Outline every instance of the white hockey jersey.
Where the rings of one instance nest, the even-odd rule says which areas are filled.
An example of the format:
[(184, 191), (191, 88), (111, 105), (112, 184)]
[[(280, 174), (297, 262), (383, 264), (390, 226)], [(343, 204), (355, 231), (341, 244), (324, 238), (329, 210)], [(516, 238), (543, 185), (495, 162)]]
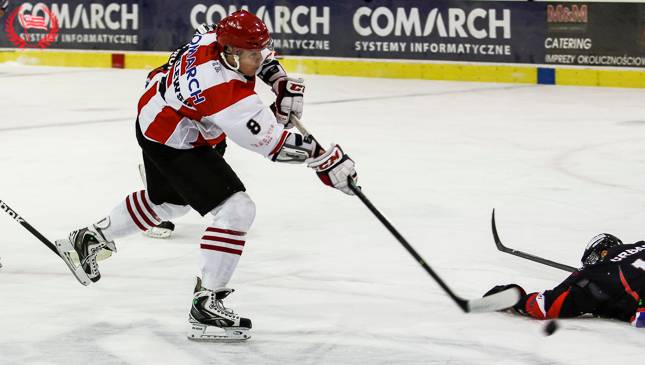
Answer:
[[(241, 146), (270, 158), (279, 151), (288, 133), (282, 124), (278, 123), (272, 111), (264, 105), (254, 90), (256, 77), (248, 78), (235, 71), (228, 69), (221, 63), (219, 53), (215, 48), (216, 35), (212, 33), (194, 35), (188, 48), (175, 62), (168, 71), (158, 73), (152, 78), (138, 104), (138, 120), (143, 135), (148, 139), (176, 149), (188, 149), (206, 145), (215, 145), (223, 141), (227, 136), (233, 141)], [(270, 52), (264, 52), (265, 58)]]

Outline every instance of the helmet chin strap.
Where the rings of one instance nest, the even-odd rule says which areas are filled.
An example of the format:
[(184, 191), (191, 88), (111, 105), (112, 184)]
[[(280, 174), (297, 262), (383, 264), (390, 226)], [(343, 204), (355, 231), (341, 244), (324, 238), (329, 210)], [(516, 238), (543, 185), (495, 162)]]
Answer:
[(220, 55), (221, 60), (225, 63), (226, 66), (234, 70), (239, 72), (240, 63), (238, 55), (232, 54), (236, 64), (237, 65), (233, 66), (227, 61), (226, 53), (225, 52), (221, 52)]

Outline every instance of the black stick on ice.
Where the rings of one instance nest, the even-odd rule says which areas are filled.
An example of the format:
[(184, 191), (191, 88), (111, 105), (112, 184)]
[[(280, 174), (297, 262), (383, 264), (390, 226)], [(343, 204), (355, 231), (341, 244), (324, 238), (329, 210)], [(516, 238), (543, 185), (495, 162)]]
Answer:
[(493, 208), (491, 224), (493, 236), (498, 250), (506, 253), (526, 259), (559, 269), (570, 272), (574, 272), (578, 270), (577, 268), (573, 267), (550, 260), (521, 251), (509, 248), (502, 243), (500, 239), (496, 228), (495, 215), (495, 211)]
[(479, 298), (468, 300), (462, 298), (455, 294), (439, 276), (434, 271), (407, 241), (380, 211), (372, 204), (359, 187), (357, 187), (351, 177), (347, 177), (350, 188), (359, 198), (364, 204), (403, 246), (448, 295), (464, 312), (483, 312), (500, 310), (508, 308), (516, 304), (520, 297), (520, 292), (515, 287), (483, 298)]
[(18, 214), (12, 209), (4, 202), (0, 199), (0, 208), (8, 214), (12, 218), (18, 223), (22, 225), (26, 229), (33, 235), (37, 238), (58, 256), (60, 256), (54, 244), (46, 238), (37, 230), (32, 226), (22, 217)]
[[(348, 176), (348, 183), (350, 188), (359, 198), (363, 203), (392, 234), (439, 285), (458, 306), (466, 313), (475, 312), (485, 312), (501, 310), (511, 307), (517, 303), (521, 296), (520, 291), (516, 288), (511, 288), (486, 297), (467, 300), (457, 296), (435, 272), (377, 208), (372, 204), (362, 191), (355, 183), (352, 177)], [(305, 137), (315, 141), (315, 139), (304, 127), (298, 118), (291, 114), (291, 119), (295, 126)], [(319, 146), (321, 144), (316, 141)]]

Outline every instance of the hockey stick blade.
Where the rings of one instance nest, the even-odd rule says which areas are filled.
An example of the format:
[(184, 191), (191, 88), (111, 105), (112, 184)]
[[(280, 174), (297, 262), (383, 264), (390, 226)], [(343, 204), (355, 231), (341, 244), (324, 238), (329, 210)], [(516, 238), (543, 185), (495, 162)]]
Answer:
[(563, 264), (534, 255), (521, 251), (510, 248), (504, 245), (501, 240), (498, 234), (496, 226), (495, 215), (495, 209), (493, 209), (491, 222), (492, 230), (493, 235), (496, 246), (498, 250), (506, 253), (526, 259), (559, 269), (570, 272), (574, 272), (578, 270), (577, 268)]
[(466, 312), (473, 313), (490, 312), (502, 310), (512, 307), (521, 299), (521, 292), (516, 288), (511, 288), (482, 298), (467, 300), (467, 308)]

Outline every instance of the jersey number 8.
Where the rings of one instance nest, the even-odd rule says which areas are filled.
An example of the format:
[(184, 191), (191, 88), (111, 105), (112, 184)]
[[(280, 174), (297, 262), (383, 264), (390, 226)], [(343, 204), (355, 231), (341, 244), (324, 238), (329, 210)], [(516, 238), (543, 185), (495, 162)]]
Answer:
[(261, 127), (259, 123), (252, 119), (248, 121), (246, 125), (249, 130), (250, 130), (252, 134), (256, 135), (261, 131)]

